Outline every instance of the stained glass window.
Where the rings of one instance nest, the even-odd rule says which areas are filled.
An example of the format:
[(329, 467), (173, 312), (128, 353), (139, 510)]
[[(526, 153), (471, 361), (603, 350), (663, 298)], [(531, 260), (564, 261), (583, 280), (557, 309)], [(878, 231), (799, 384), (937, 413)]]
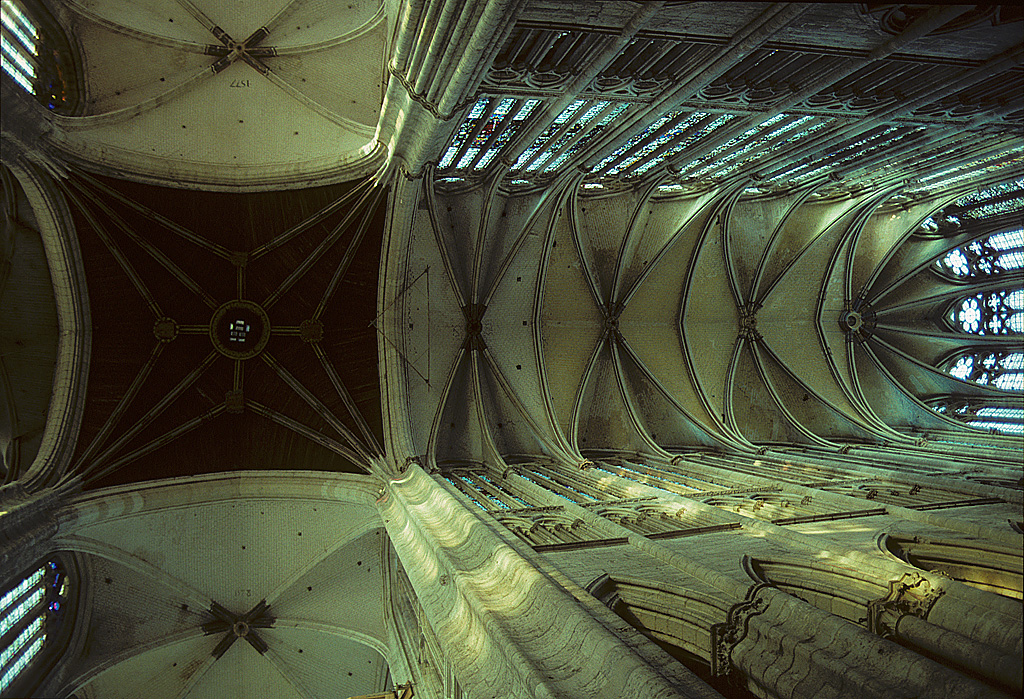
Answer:
[[(445, 477), (451, 484), (457, 488), (476, 505), (484, 511), (490, 510), (474, 496), (478, 491), (468, 479), (462, 476), (456, 476), (449, 475)], [(469, 487), (467, 489), (467, 483)]]
[(959, 355), (946, 364), (948, 373), (959, 379), (1012, 392), (1024, 392), (1024, 352), (987, 351), (973, 351)]
[(3, 73), (47, 108), (64, 113), (72, 112), (77, 102), (77, 84), (71, 48), (63, 31), (44, 5), (36, 0), (0, 0), (0, 65)]
[(521, 155), (511, 169), (514, 173), (552, 172), (557, 170), (576, 153), (582, 149), (631, 105), (623, 102), (576, 100), (560, 113), (553, 121)]
[(799, 168), (789, 176), (790, 180), (796, 183), (803, 182), (815, 176), (824, 174), (837, 168), (849, 165), (881, 150), (892, 149), (901, 141), (923, 130), (924, 126), (904, 131), (901, 127), (892, 126), (884, 129), (880, 132), (849, 144), (828, 155), (817, 158)]
[(1012, 214), (1020, 215), (1024, 210), (1024, 178), (1011, 181), (1004, 182), (961, 197), (926, 219), (921, 225), (921, 231), (926, 234), (947, 234), (953, 232), (970, 223)]
[(493, 481), (485, 475), (479, 473), (479, 477), (485, 482), (489, 484), (497, 490), (501, 491), (503, 494), (519, 503), (525, 507), (530, 507), (530, 504), (518, 496), (512, 493), (499, 483)]
[(934, 262), (938, 271), (953, 279), (968, 279), (972, 277), (984, 277), (1024, 268), (1024, 229), (1017, 229), (993, 234), (953, 249)]
[(968, 180), (985, 178), (998, 171), (1009, 168), (1019, 168), (1024, 159), (1024, 146), (1015, 146), (1000, 152), (966, 163), (949, 168), (920, 178), (920, 185), (906, 191), (911, 192), (933, 191)]
[(708, 136), (735, 118), (731, 113), (717, 115), (700, 112), (673, 111), (664, 115), (638, 133), (633, 135), (628, 141), (598, 163), (592, 170), (592, 176), (602, 177), (607, 176), (629, 178), (640, 176)]
[(760, 123), (727, 142), (713, 149), (710, 153), (683, 166), (678, 172), (681, 177), (703, 178), (708, 177), (715, 179), (725, 176), (770, 154), (784, 144), (793, 142), (809, 135), (829, 124), (833, 120), (809, 116), (795, 116), (787, 114), (779, 114)]
[(62, 621), (67, 608), (69, 581), (63, 567), (55, 561), (50, 561), (34, 570), (0, 597), (0, 658), (0, 693), (5, 692), (42, 651), (49, 638)]
[(475, 103), (457, 130), (451, 144), (445, 151), (438, 165), (439, 169), (445, 171), (481, 171), (486, 169), (508, 144), (541, 101), (534, 99), (483, 97)]
[(1019, 435), (1024, 434), (1024, 407), (1012, 407), (1001, 405), (994, 405), (981, 400), (959, 399), (947, 399), (933, 404), (932, 409), (939, 413), (963, 422), (972, 427), (998, 433)]
[(1024, 334), (1024, 289), (1002, 289), (994, 291), (975, 293), (954, 303), (946, 316), (954, 328), (965, 333), (980, 335)]
[(36, 94), (35, 81), (37, 76), (36, 59), (38, 52), (39, 32), (20, 7), (11, 0), (1, 0), (0, 5), (0, 20), (2, 20), (2, 55), (2, 69), (20, 86), (32, 95)]

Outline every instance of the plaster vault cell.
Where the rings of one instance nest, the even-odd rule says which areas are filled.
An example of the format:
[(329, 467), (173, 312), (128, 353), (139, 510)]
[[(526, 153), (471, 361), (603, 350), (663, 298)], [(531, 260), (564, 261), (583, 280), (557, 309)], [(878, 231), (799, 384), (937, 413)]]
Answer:
[(257, 2), (240, 5), (212, 0), (195, 4), (191, 14), (177, 3), (160, 0), (129, 4), (112, 0), (95, 3), (70, 3), (67, 10), (70, 21), (69, 32), (77, 38), (87, 82), (82, 114), (57, 118), (59, 145), (71, 155), (147, 178), (196, 183), (200, 186), (281, 184), (307, 180), (314, 173), (320, 178), (351, 179), (375, 170), (381, 153), (372, 139), (383, 96), (383, 63), (387, 48), (387, 21), (383, 7), (370, 0), (354, 0), (339, 7), (329, 3), (298, 3), (282, 9), (279, 3)]
[[(202, 485), (160, 483), (150, 505), (130, 514), (107, 516), (69, 532), (61, 545), (85, 554), (87, 585), (92, 591), (88, 636), (63, 673), (78, 697), (188, 696), (353, 696), (384, 684), (388, 671), (383, 605), (382, 554), (387, 542), (372, 506), (312, 494), (275, 496), (224, 497), (223, 488), (241, 480), (232, 478), (223, 483), (218, 478)], [(268, 646), (263, 653), (238, 637), (218, 659), (213, 653), (224, 633), (204, 635), (202, 625), (215, 617), (209, 611), (214, 602), (234, 614), (244, 613), (265, 599), (272, 626), (253, 630)], [(276, 473), (271, 480), (287, 480)]]

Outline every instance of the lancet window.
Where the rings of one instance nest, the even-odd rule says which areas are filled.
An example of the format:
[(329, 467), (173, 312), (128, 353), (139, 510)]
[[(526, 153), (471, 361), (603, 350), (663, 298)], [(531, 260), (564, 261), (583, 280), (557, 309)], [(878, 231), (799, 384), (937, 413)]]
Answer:
[[(1018, 220), (1024, 209), (1024, 179), (1018, 179), (994, 185), (959, 198), (923, 221), (919, 231), (925, 235), (947, 235), (955, 232), (963, 227), (982, 221), (1016, 216)], [(996, 239), (997, 249), (1010, 251), (1021, 247), (1019, 236), (1007, 235)], [(1002, 233), (1012, 233), (1011, 229)]]
[(980, 180), (992, 177), (994, 173), (1007, 168), (1019, 168), (1021, 163), (1024, 159), (1024, 146), (1018, 145), (981, 158), (936, 172), (920, 178), (920, 184), (905, 191), (911, 193), (933, 191), (949, 187), (968, 180)]
[(501, 483), (489, 477), (483, 472), (472, 470), (449, 472), (446, 476), (447, 480), (480, 508), (486, 511), (494, 512), (500, 510), (512, 510), (533, 507), (533, 503), (529, 502), (507, 488)]
[(37, 65), (40, 39), (38, 29), (21, 8), (11, 0), (2, 0), (0, 7), (0, 18), (2, 18), (2, 68), (15, 82), (32, 95), (36, 94)]
[(955, 280), (963, 280), (975, 277), (982, 277), (1024, 268), (1024, 229), (1018, 229), (993, 234), (953, 249), (935, 262), (937, 271), (946, 276)]
[(43, 653), (63, 622), (68, 605), (70, 582), (63, 567), (58, 561), (49, 561), (32, 570), (19, 581), (7, 589), (0, 598), (0, 693), (6, 692)]
[(733, 115), (725, 114), (715, 115), (702, 112), (671, 111), (658, 119), (600, 161), (591, 171), (591, 177), (615, 177), (630, 178), (639, 176), (686, 148), (707, 137), (733, 119)]
[(0, 65), (4, 74), (49, 109), (61, 112), (73, 111), (77, 100), (77, 90), (70, 47), (59, 26), (38, 3), (13, 0), (0, 0)]
[(993, 404), (983, 400), (951, 398), (935, 402), (931, 407), (937, 412), (957, 420), (964, 422), (971, 427), (1006, 434), (1024, 435), (1024, 408)]
[(557, 170), (576, 153), (582, 149), (629, 107), (630, 103), (604, 100), (580, 100), (573, 102), (558, 115), (554, 120), (520, 156), (510, 170), (517, 179), (533, 173), (549, 173)]
[(444, 153), (438, 165), (441, 171), (465, 172), (482, 171), (499, 155), (540, 103), (538, 99), (483, 97), (475, 103), (456, 132), (452, 142)]
[(925, 127), (904, 128), (897, 125), (876, 129), (865, 136), (845, 145), (840, 144), (831, 152), (817, 156), (805, 163), (769, 178), (769, 183), (785, 180), (798, 184), (817, 176), (826, 174), (836, 169), (854, 165), (868, 156), (882, 151), (894, 149), (900, 142), (922, 131)]
[(726, 143), (716, 148), (707, 155), (692, 162), (679, 171), (680, 176), (717, 179), (723, 177), (768, 155), (784, 144), (794, 142), (815, 132), (831, 123), (832, 119), (809, 116), (799, 116), (780, 114), (766, 120)]

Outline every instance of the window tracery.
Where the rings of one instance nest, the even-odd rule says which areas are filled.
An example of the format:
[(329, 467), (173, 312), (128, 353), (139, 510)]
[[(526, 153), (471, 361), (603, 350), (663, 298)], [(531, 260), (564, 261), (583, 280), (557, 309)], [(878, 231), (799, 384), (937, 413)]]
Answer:
[(582, 149), (629, 107), (631, 103), (602, 100), (590, 100), (580, 99), (570, 103), (520, 156), (510, 171), (520, 177), (537, 172), (549, 173), (556, 170), (577, 152)]
[(11, 0), (3, 0), (1, 17), (3, 26), (2, 43), (2, 66), (4, 71), (18, 84), (30, 94), (36, 95), (35, 80), (37, 75), (34, 57), (38, 56), (39, 34), (35, 24), (31, 22), (23, 11)]
[(458, 171), (482, 171), (499, 155), (540, 103), (538, 99), (483, 97), (475, 103), (456, 132), (451, 144), (445, 151), (438, 165), (439, 170)]
[(1024, 392), (1024, 352), (988, 351), (971, 350), (953, 357), (947, 364), (947, 370), (949, 374), (961, 380), (1012, 392)]
[(819, 156), (782, 175), (776, 175), (768, 181), (777, 181), (784, 178), (796, 184), (802, 183), (817, 175), (821, 175), (843, 166), (852, 165), (857, 161), (883, 150), (890, 150), (906, 139), (923, 131), (926, 127), (919, 127), (908, 129), (897, 126), (889, 126), (851, 143), (839, 147), (833, 152)]
[(955, 330), (964, 333), (978, 335), (1014, 335), (1024, 333), (1024, 289), (999, 289), (999, 290), (975, 293), (956, 301), (947, 312), (947, 320)]
[[(806, 137), (832, 123), (833, 119), (785, 114), (779, 114), (746, 131), (738, 137), (715, 149), (705, 157), (696, 160), (680, 170), (680, 174), (698, 178), (707, 176), (716, 179), (723, 177), (745, 166), (749, 165), (778, 150), (779, 147)], [(789, 134), (792, 130), (803, 126), (807, 127), (794, 134)], [(723, 157), (717, 158), (721, 153), (729, 153)], [(783, 123), (777, 128), (771, 128), (780, 122)]]
[(632, 137), (628, 141), (598, 163), (591, 172), (591, 177), (615, 177), (630, 178), (639, 176), (697, 142), (707, 137), (736, 117), (730, 114), (714, 115), (702, 112), (677, 111), (669, 112)]
[[(1005, 216), (1020, 215), (1024, 208), (1024, 177), (1014, 180), (1000, 183), (961, 197), (924, 220), (920, 226), (920, 233), (927, 235), (946, 235), (954, 233), (961, 228), (978, 222)], [(1005, 249), (1020, 246), (1014, 241), (1014, 245), (1006, 245)], [(1012, 242), (1007, 238), (1006, 243)]]
[(939, 190), (968, 180), (982, 180), (992, 176), (996, 171), (1012, 168), (1019, 168), (1024, 161), (1024, 146), (1014, 146), (1001, 151), (924, 176), (919, 178), (919, 184), (905, 191), (909, 193), (916, 193)]
[(957, 281), (986, 276), (1024, 268), (1024, 228), (996, 233), (951, 250), (935, 262), (937, 270), (944, 276)]

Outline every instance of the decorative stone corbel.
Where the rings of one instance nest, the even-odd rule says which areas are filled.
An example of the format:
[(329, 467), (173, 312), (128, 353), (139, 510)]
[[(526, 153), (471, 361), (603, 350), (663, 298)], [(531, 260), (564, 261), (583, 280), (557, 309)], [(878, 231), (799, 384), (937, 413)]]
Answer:
[(929, 611), (945, 591), (934, 588), (928, 580), (917, 572), (907, 572), (899, 579), (889, 583), (890, 592), (884, 597), (868, 603), (868, 622), (870, 631), (884, 638), (895, 636), (897, 624), (901, 616), (912, 615), (926, 620)]
[(760, 596), (761, 591), (772, 586), (760, 582), (748, 589), (744, 600), (732, 606), (728, 611), (726, 622), (711, 625), (711, 667), (713, 676), (721, 676), (729, 674), (732, 670), (731, 653), (733, 648), (746, 637), (750, 618), (764, 612), (767, 607), (767, 600)]

